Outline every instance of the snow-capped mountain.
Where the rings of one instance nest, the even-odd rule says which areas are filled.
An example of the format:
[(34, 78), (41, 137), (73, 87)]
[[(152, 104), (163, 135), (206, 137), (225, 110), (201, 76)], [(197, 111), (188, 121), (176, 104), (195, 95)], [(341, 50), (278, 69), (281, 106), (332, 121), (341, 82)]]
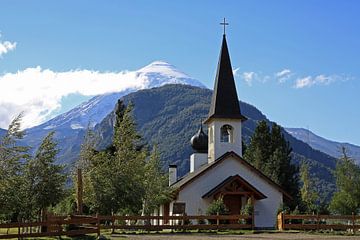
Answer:
[(142, 84), (138, 87), (130, 88), (122, 91), (111, 93), (95, 96), (88, 101), (81, 104), (75, 108), (52, 119), (38, 126), (29, 129), (29, 133), (35, 130), (48, 130), (62, 128), (80, 129), (85, 128), (89, 125), (93, 126), (98, 123), (113, 109), (117, 99), (127, 94), (138, 90), (162, 86), (166, 84), (183, 84), (201, 87), (206, 87), (199, 81), (178, 70), (175, 66), (163, 61), (156, 61), (136, 71), (135, 70), (136, 78), (140, 80)]
[(96, 96), (65, 113), (61, 114), (42, 124), (31, 128), (26, 129), (26, 133), (23, 143), (36, 149), (46, 134), (51, 131), (55, 131), (55, 137), (59, 145), (60, 152), (58, 156), (58, 163), (72, 163), (77, 156), (83, 139), (85, 129), (89, 126), (94, 126), (100, 122), (113, 110), (118, 99), (130, 93), (138, 90), (152, 88), (162, 86), (168, 84), (182, 84), (195, 86), (205, 88), (203, 84), (197, 80), (192, 78), (179, 70), (172, 65), (163, 61), (156, 61), (134, 72), (130, 72), (129, 76), (136, 75), (135, 80), (133, 77), (128, 81), (134, 81), (141, 83), (135, 85), (138, 87), (132, 87), (115, 92)]
[(344, 147), (347, 151), (348, 155), (354, 159), (356, 163), (360, 165), (360, 146), (348, 143), (343, 143), (329, 140), (319, 136), (308, 130), (303, 128), (285, 128), (286, 131), (294, 137), (308, 144), (313, 148), (336, 158), (338, 158), (342, 155), (341, 148)]

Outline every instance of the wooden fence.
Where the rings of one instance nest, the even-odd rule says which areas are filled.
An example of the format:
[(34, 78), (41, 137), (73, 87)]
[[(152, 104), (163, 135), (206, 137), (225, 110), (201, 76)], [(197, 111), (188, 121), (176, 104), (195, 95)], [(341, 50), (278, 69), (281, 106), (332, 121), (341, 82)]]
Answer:
[(179, 230), (208, 230), (231, 229), (253, 229), (253, 225), (252, 216), (248, 215), (238, 215), (186, 216), (114, 216), (102, 216), (98, 215), (94, 216), (87, 216), (73, 215), (69, 217), (61, 216), (50, 216), (46, 222), (28, 222), (6, 223), (0, 224), (0, 239), (37, 237), (52, 236), (73, 236), (96, 233), (99, 236), (102, 229), (109, 229), (113, 232), (118, 229), (131, 231), (132, 230), (159, 231), (166, 229)]
[(277, 220), (278, 230), (282, 231), (283, 230), (350, 230), (354, 233), (360, 230), (360, 216), (354, 215), (296, 215), (292, 215), (281, 213), (278, 214)]

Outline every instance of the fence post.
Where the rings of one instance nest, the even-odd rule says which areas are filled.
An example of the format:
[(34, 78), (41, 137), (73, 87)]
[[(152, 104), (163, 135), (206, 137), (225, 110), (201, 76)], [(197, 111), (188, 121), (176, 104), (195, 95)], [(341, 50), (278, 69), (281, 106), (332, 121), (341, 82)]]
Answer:
[(317, 230), (321, 229), (320, 228), (320, 222), (319, 215), (317, 212), (317, 218), (316, 216), (317, 222)]
[(353, 211), (352, 214), (352, 221), (353, 229), (353, 233), (354, 235), (356, 230), (355, 227), (355, 215)]
[(284, 229), (284, 213), (282, 212), (281, 211), (278, 215), (277, 219), (278, 221), (278, 229), (279, 231), (283, 231)]
[(98, 238), (100, 235), (100, 220), (98, 212), (96, 215), (96, 218), (97, 222), (96, 220), (97, 233)]
[(112, 214), (111, 220), (112, 224), (112, 234), (115, 233), (115, 217), (113, 213)]

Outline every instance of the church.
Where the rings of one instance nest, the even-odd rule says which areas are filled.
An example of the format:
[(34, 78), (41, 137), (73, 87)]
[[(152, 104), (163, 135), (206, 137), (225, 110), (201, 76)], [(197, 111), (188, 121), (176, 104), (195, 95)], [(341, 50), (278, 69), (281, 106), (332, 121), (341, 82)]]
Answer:
[(176, 165), (169, 165), (169, 185), (175, 191), (175, 196), (171, 202), (160, 207), (160, 215), (166, 216), (177, 215), (179, 206), (186, 215), (205, 215), (209, 205), (215, 200), (221, 197), (230, 214), (239, 215), (249, 200), (252, 204), (254, 211), (254, 228), (275, 228), (277, 211), (283, 202), (284, 198), (292, 199), (282, 188), (242, 158), (242, 123), (248, 119), (241, 113), (226, 40), (226, 36), (224, 32), (213, 92), (208, 118), (204, 122), (208, 129), (208, 137), (204, 132), (201, 126), (198, 132), (192, 137), (191, 142), (194, 152), (190, 157), (190, 166), (189, 173), (178, 179)]

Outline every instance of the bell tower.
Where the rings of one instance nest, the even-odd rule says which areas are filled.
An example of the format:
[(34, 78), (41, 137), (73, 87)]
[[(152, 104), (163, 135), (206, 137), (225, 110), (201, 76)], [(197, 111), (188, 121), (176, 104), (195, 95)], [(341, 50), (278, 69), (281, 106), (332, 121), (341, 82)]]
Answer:
[(222, 43), (215, 81), (211, 104), (208, 116), (204, 123), (208, 125), (208, 163), (212, 163), (218, 158), (227, 152), (233, 151), (242, 157), (242, 134), (241, 130), (242, 124), (247, 118), (241, 114), (240, 107), (235, 84), (227, 45), (225, 31), (223, 35)]

